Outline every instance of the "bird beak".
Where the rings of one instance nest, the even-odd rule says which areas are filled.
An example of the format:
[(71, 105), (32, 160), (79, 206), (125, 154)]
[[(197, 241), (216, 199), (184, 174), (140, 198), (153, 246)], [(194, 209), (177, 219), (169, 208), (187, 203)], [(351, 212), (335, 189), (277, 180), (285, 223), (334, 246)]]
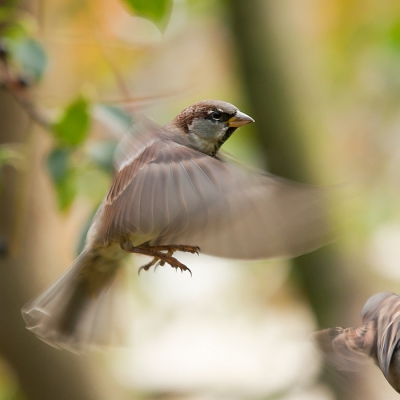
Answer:
[(228, 126), (231, 127), (240, 127), (247, 124), (254, 122), (254, 119), (247, 115), (239, 111), (237, 111), (235, 115), (228, 120)]

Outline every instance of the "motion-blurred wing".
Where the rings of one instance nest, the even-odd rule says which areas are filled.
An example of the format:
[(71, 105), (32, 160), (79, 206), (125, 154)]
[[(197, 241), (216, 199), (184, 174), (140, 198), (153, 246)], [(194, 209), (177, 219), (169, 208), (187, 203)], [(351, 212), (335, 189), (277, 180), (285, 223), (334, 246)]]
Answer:
[(142, 152), (154, 139), (161, 128), (157, 123), (142, 114), (134, 114), (135, 124), (123, 135), (116, 148), (114, 156), (114, 166), (116, 171), (120, 171), (131, 159), (135, 158), (137, 154)]
[(344, 329), (339, 327), (335, 328), (327, 329), (314, 333), (314, 338), (320, 348), (326, 356), (330, 364), (333, 364), (338, 370), (352, 371), (354, 372), (359, 370), (361, 366), (368, 358), (367, 358), (372, 342), (369, 344), (369, 334), (367, 326), (356, 328), (348, 328)]
[(137, 238), (136, 245), (149, 241), (150, 245), (182, 244), (199, 246), (202, 252), (217, 256), (250, 259), (297, 255), (315, 249), (330, 240), (327, 227), (326, 192), (321, 189), (296, 183), (263, 173), (250, 171), (236, 164), (211, 157), (185, 146), (159, 137), (148, 141), (134, 154), (134, 162), (124, 163), (109, 192), (104, 204), (102, 222), (107, 241), (116, 240), (123, 235), (132, 235)]
[(379, 367), (387, 379), (389, 376), (389, 371), (392, 358), (400, 340), (400, 298), (396, 294), (387, 299), (390, 301), (385, 302), (376, 314), (375, 323), (377, 327), (377, 359)]

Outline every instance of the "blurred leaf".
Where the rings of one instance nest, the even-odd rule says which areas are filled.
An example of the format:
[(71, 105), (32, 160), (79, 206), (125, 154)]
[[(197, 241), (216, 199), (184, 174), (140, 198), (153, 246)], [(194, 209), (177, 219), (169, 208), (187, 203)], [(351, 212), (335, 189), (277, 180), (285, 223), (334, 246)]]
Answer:
[(89, 149), (89, 155), (91, 159), (97, 166), (106, 171), (110, 173), (114, 172), (114, 153), (117, 145), (117, 141), (113, 140), (109, 140), (102, 142), (93, 144)]
[(15, 168), (20, 168), (23, 163), (24, 159), (24, 157), (22, 153), (18, 148), (18, 144), (5, 144), (0, 146), (0, 168), (5, 165), (10, 165), (14, 167)]
[(37, 18), (30, 13), (19, 8), (8, 6), (10, 7), (0, 7), (0, 11), (1, 35), (4, 38), (17, 39), (21, 40), (22, 38), (26, 39), (30, 36), (37, 31)]
[(70, 150), (63, 148), (57, 148), (52, 151), (49, 155), (47, 159), (47, 166), (53, 181), (56, 184), (62, 181), (68, 173), (68, 171), (70, 168)]
[(65, 148), (57, 148), (49, 154), (47, 161), (47, 166), (56, 190), (57, 198), (57, 202), (60, 210), (66, 210), (72, 203), (75, 197), (77, 191), (76, 172), (72, 166), (71, 159), (71, 151)]
[(170, 15), (172, 10), (173, 0), (124, 0), (125, 3), (134, 11), (137, 16), (145, 18), (151, 21), (157, 25), (163, 31), (167, 25)]
[(400, 49), (400, 21), (398, 21), (390, 28), (389, 33), (389, 38), (390, 44), (398, 50)]
[(26, 39), (15, 42), (12, 48), (12, 54), (13, 58), (22, 68), (25, 74), (31, 77), (36, 81), (39, 81), (42, 77), (46, 68), (47, 64), (47, 56), (42, 46), (36, 41), (32, 39)]
[(0, 22), (3, 23), (7, 23), (14, 20), (16, 12), (14, 7), (6, 6), (4, 6), (0, 8)]
[(57, 200), (58, 206), (61, 211), (65, 211), (70, 207), (74, 200), (76, 196), (77, 192), (76, 175), (74, 170), (70, 170), (68, 174), (66, 175), (65, 179), (60, 182), (61, 183), (56, 184)]
[[(25, 160), (23, 155), (21, 151), (18, 150), (19, 144), (11, 143), (0, 145), (0, 173), (2, 167), (6, 165), (10, 165), (16, 169), (20, 168)], [(2, 188), (2, 177), (0, 174), (0, 191)]]
[(98, 120), (106, 125), (112, 130), (120, 134), (124, 134), (132, 125), (132, 116), (126, 112), (120, 107), (111, 105), (99, 104), (95, 106), (94, 111), (95, 116)]
[(62, 144), (75, 146), (80, 144), (87, 138), (90, 123), (89, 108), (89, 104), (88, 100), (81, 96), (80, 96), (69, 105), (59, 119), (54, 125), (55, 136), (59, 139)]
[(2, 34), (3, 38), (8, 38), (13, 40), (22, 38), (27, 36), (27, 31), (25, 27), (19, 23), (12, 23), (14, 24), (9, 24), (3, 29)]
[(22, 392), (18, 384), (18, 380), (17, 380), (15, 372), (11, 368), (6, 361), (0, 359), (0, 399), (5, 400), (5, 399), (12, 400), (20, 400), (24, 399)]

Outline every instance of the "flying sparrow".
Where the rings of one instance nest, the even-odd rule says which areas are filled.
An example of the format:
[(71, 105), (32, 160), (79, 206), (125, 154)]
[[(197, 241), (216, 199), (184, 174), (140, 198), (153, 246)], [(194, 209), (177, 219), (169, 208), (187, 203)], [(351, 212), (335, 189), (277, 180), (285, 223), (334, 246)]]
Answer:
[(325, 353), (332, 356), (336, 356), (335, 364), (337, 368), (344, 370), (357, 370), (359, 366), (367, 357), (371, 357), (380, 369), (389, 383), (396, 391), (400, 393), (400, 353), (399, 349), (400, 333), (400, 296), (393, 293), (383, 292), (374, 295), (368, 299), (363, 308), (361, 313), (363, 326), (356, 328), (348, 328), (344, 329), (339, 327), (323, 330), (315, 333), (315, 339)]
[(313, 250), (326, 242), (328, 233), (324, 203), (326, 192), (320, 188), (296, 183), (259, 171), (250, 170), (218, 155), (219, 149), (236, 129), (255, 121), (230, 103), (210, 100), (197, 103), (185, 109), (169, 124), (160, 127), (150, 120), (143, 119), (134, 126), (135, 135), (129, 135), (120, 147), (118, 171), (108, 193), (98, 210), (88, 233), (84, 250), (65, 273), (45, 291), (27, 303), (21, 311), (28, 328), (41, 339), (55, 347), (79, 351), (91, 344), (107, 343), (113, 332), (111, 305), (117, 275), (121, 268), (123, 259), (130, 253), (143, 254), (153, 259), (140, 269), (148, 270), (151, 266), (168, 264), (172, 267), (184, 271), (189, 269), (172, 255), (177, 251), (196, 253), (201, 252), (216, 256), (244, 259), (263, 259), (281, 256), (293, 256)]

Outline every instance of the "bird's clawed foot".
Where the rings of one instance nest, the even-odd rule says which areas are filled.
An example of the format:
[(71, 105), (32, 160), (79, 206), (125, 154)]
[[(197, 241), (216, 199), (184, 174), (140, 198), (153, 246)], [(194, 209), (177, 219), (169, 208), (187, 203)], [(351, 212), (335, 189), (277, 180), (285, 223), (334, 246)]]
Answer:
[(135, 247), (131, 245), (124, 244), (120, 246), (125, 250), (130, 252), (135, 253), (151, 256), (153, 257), (153, 260), (138, 269), (138, 274), (143, 270), (147, 271), (153, 266), (155, 266), (155, 270), (159, 265), (162, 266), (166, 263), (169, 264), (172, 268), (179, 269), (183, 272), (184, 271), (188, 271), (192, 277), (192, 273), (190, 269), (176, 259), (173, 255), (175, 251), (188, 252), (194, 254), (199, 254), (200, 249), (198, 246), (180, 245), (151, 246), (141, 247)]
[(172, 256), (174, 252), (179, 251), (184, 252), (188, 252), (190, 253), (199, 255), (200, 249), (198, 246), (182, 245), (163, 245), (165, 246), (161, 246), (147, 247), (156, 251), (167, 251)]
[(189, 271), (189, 272), (192, 277), (192, 273), (190, 269), (180, 262), (174, 257), (172, 257), (172, 252), (167, 251), (169, 252), (165, 253), (160, 253), (154, 256), (154, 257), (152, 261), (139, 268), (138, 273), (139, 273), (139, 275), (142, 270), (148, 271), (153, 265), (156, 269), (159, 265), (163, 266), (166, 263), (170, 265), (173, 268), (182, 270), (181, 271), (181, 272), (185, 271)]

